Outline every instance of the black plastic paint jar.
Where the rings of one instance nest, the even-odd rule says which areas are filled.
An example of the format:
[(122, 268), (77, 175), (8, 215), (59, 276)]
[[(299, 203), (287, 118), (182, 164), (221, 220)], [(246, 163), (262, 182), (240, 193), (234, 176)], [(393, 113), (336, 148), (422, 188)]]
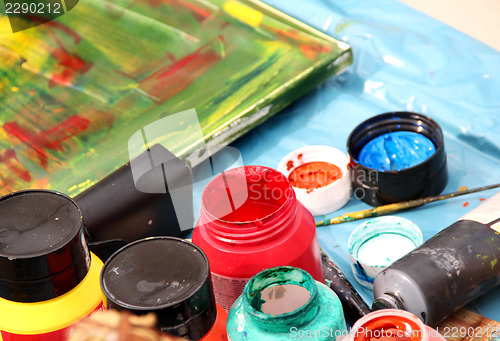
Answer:
[[(443, 132), (438, 123), (429, 117), (418, 113), (408, 112), (391, 112), (375, 116), (359, 124), (351, 133), (347, 141), (347, 145), (350, 162), (353, 190), (353, 196), (371, 205), (376, 206), (426, 197), (439, 194), (445, 188), (448, 178)], [(422, 139), (432, 142), (435, 151), (428, 158), (417, 164), (395, 170), (391, 169), (385, 170), (376, 169), (360, 162), (360, 155), (363, 149), (369, 142), (385, 134), (407, 132), (423, 135)]]
[(101, 287), (108, 300), (109, 309), (126, 310), (138, 316), (152, 312), (156, 315), (158, 322), (158, 328), (163, 332), (184, 337), (191, 340), (225, 340), (225, 324), (227, 320), (227, 315), (223, 309), (216, 305), (211, 280), (208, 259), (201, 249), (189, 242), (182, 239), (171, 237), (153, 237), (131, 243), (114, 253), (105, 263), (101, 276)]
[(62, 341), (67, 339), (67, 329), (96, 310), (103, 309), (103, 296), (99, 286), (99, 275), (103, 264), (97, 257), (89, 252), (84, 235), (84, 223), (80, 209), (72, 199), (60, 193), (46, 190), (28, 190), (10, 194), (0, 198), (0, 340), (41, 340)]

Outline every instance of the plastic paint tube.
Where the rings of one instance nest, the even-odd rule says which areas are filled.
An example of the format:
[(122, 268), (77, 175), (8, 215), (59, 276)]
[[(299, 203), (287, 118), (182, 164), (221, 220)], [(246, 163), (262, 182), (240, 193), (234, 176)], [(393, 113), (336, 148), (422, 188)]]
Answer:
[(393, 264), (378, 275), (374, 282), (374, 300), (373, 309), (394, 308), (406, 310), (418, 316), (427, 324), (434, 327), (440, 322), (466, 304), (482, 295), (500, 283), (500, 265), (497, 261), (500, 257), (500, 193), (499, 193), (429, 240)]

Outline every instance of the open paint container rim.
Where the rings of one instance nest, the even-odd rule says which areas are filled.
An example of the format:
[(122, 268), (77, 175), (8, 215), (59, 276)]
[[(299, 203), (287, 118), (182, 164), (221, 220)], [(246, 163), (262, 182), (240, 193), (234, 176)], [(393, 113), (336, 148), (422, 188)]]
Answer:
[[(430, 117), (419, 113), (404, 111), (383, 113), (367, 119), (354, 128), (347, 140), (347, 151), (350, 158), (353, 191), (356, 197), (369, 205), (376, 206), (422, 198), (440, 194), (448, 182), (447, 159), (444, 144), (444, 134), (438, 123)], [(378, 137), (388, 133), (395, 133), (398, 132), (407, 132), (420, 134), (431, 142), (435, 148), (433, 153), (421, 162), (405, 167), (401, 164), (401, 170), (378, 169), (359, 162), (361, 152), (366, 145)]]
[[(418, 247), (423, 243), (423, 236), (419, 227), (413, 222), (405, 218), (394, 216), (381, 216), (369, 220), (357, 226), (350, 235), (348, 241), (348, 247), (351, 263), (351, 269), (356, 280), (363, 286), (371, 290), (373, 286), (373, 282), (377, 274), (397, 260), (403, 257), (409, 252)], [(397, 244), (399, 244), (398, 248), (393, 247)]]
[[(413, 222), (405, 218), (391, 215), (373, 218), (357, 226), (350, 235), (348, 241), (348, 248), (351, 255), (359, 262), (359, 251), (367, 242), (383, 235), (398, 235), (406, 238), (412, 242), (417, 247), (423, 243), (423, 236), (419, 227)], [(388, 264), (378, 264), (371, 260), (364, 261), (363, 263), (370, 266), (381, 266), (385, 267), (393, 263), (396, 259), (387, 260)]]
[(316, 162), (324, 162), (332, 164), (337, 167), (342, 173), (341, 177), (323, 186), (311, 189), (292, 186), (298, 200), (315, 216), (324, 215), (330, 213), (339, 209), (347, 203), (351, 197), (351, 178), (349, 168), (349, 157), (342, 151), (334, 147), (326, 145), (312, 145), (297, 149), (287, 154), (278, 164), (277, 169), (289, 180), (290, 174), (300, 166), (306, 164)]
[[(435, 150), (433, 154), (421, 162), (412, 166), (403, 168), (399, 170), (379, 170), (366, 166), (365, 167), (378, 171), (386, 173), (398, 174), (402, 171), (410, 171), (435, 158), (439, 157), (439, 153), (444, 149), (444, 134), (441, 127), (435, 120), (428, 116), (415, 112), (397, 111), (384, 113), (374, 116), (364, 121), (354, 128), (348, 138), (347, 147), (348, 153), (355, 162), (359, 164), (359, 155), (362, 147), (371, 140), (386, 133), (401, 131), (415, 132), (421, 134), (426, 137), (433, 143)], [(387, 124), (387, 120), (396, 120), (393, 125)]]
[[(310, 305), (317, 300), (318, 292), (318, 288), (314, 279), (308, 272), (300, 268), (289, 266), (279, 266), (264, 270), (253, 276), (245, 286), (242, 296), (246, 303), (245, 308), (254, 316), (261, 320), (268, 321), (274, 324), (279, 320), (283, 320), (292, 317), (301, 316)], [(260, 295), (266, 288), (270, 288), (286, 284), (300, 286), (307, 290), (310, 296), (306, 302), (292, 311), (279, 314), (269, 314), (264, 312), (256, 306), (262, 305), (263, 301)]]
[[(284, 175), (280, 172), (272, 168), (258, 165), (247, 165), (230, 169), (218, 175), (208, 183), (202, 193), (202, 209), (209, 220), (212, 221), (231, 224), (229, 226), (238, 225), (238, 229), (244, 234), (246, 228), (252, 228), (256, 226), (261, 230), (262, 222), (277, 219), (283, 214), (287, 207), (290, 208), (292, 203), (295, 199), (294, 191)], [(249, 198), (249, 192), (254, 192), (261, 196), (268, 194), (256, 191), (260, 188), (252, 188), (253, 185), (259, 185), (267, 182), (274, 182), (274, 186), (271, 190), (270, 196), (274, 199), (274, 190), (279, 188), (279, 205), (275, 205), (272, 211), (262, 215), (255, 219), (239, 220), (225, 218), (230, 214), (218, 214), (213, 212), (219, 209), (220, 205), (213, 197), (217, 191), (224, 192), (222, 195), (229, 193), (233, 196), (230, 204), (235, 206), (233, 212), (236, 212), (239, 207), (243, 206), (245, 201)], [(247, 186), (247, 197), (245, 197), (241, 205), (237, 206), (238, 199), (235, 195), (239, 192), (236, 187), (244, 185)], [(233, 184), (228, 183), (232, 177), (236, 180)], [(249, 230), (248, 233), (252, 234), (254, 231)], [(229, 229), (233, 231), (234, 227)]]

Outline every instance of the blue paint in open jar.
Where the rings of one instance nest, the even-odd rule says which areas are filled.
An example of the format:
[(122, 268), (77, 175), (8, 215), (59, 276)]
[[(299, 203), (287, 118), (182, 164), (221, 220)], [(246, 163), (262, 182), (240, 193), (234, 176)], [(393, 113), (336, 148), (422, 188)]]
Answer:
[(383, 134), (371, 140), (363, 146), (359, 155), (359, 162), (367, 167), (381, 171), (394, 170), (399, 171), (403, 169), (415, 166), (425, 161), (435, 153), (436, 148), (433, 142), (428, 138), (420, 133), (407, 131), (396, 131)]
[(444, 145), (444, 136), (441, 128), (437, 122), (425, 115), (413, 112), (389, 112), (372, 117), (359, 124), (351, 133), (347, 142), (348, 153), (350, 160), (351, 177), (354, 197), (374, 206), (406, 201), (440, 194), (445, 187), (448, 179), (446, 156)]

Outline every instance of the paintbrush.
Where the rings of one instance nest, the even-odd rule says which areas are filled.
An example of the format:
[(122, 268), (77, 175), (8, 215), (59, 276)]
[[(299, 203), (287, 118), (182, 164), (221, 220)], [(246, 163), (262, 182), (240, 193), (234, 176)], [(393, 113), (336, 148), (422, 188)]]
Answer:
[(498, 184), (490, 185), (461, 191), (418, 199), (385, 205), (370, 209), (347, 213), (329, 220), (322, 220), (316, 223), (316, 226), (323, 226), (337, 224), (366, 218), (379, 216), (393, 213), (415, 207), (421, 206), (429, 203), (443, 200), (469, 194), (487, 190), (500, 187), (500, 183)]

